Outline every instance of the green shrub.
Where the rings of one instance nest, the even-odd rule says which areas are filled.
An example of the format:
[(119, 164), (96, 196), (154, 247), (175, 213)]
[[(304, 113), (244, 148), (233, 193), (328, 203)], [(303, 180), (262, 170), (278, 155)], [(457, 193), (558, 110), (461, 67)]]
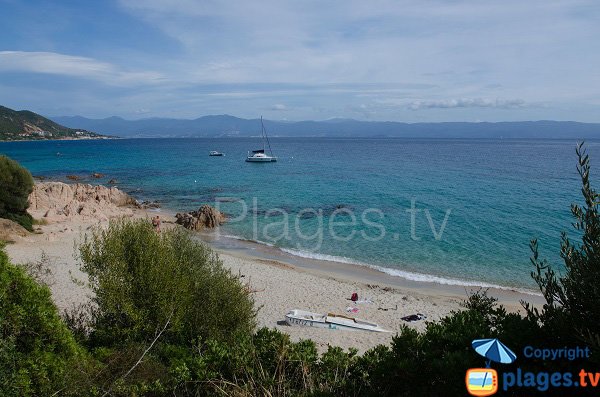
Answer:
[(541, 312), (531, 306), (526, 306), (529, 315), (539, 321), (564, 343), (577, 343), (582, 341), (592, 346), (595, 351), (594, 361), (600, 362), (600, 292), (600, 231), (599, 194), (591, 187), (589, 158), (582, 143), (577, 148), (578, 164), (577, 169), (580, 175), (584, 205), (572, 204), (571, 211), (575, 221), (573, 225), (581, 242), (573, 242), (563, 231), (560, 254), (566, 271), (561, 276), (546, 261), (539, 259), (537, 241), (533, 240), (531, 244), (532, 256), (531, 260), (535, 268), (532, 275), (546, 301)]
[(18, 223), (31, 232), (33, 219), (27, 212), (28, 205), (28, 197), (33, 189), (33, 179), (28, 170), (19, 165), (19, 163), (5, 156), (0, 156), (0, 218), (4, 218), (12, 220)]
[(96, 308), (90, 312), (92, 331), (90, 338), (91, 345), (108, 347), (130, 343), (150, 343), (162, 329), (160, 343), (184, 346), (191, 346), (197, 338), (231, 341), (240, 333), (252, 333), (255, 315), (252, 301), (239, 280), (223, 267), (217, 255), (205, 245), (192, 239), (190, 233), (180, 228), (169, 230), (158, 235), (147, 221), (120, 220), (111, 222), (108, 229), (96, 229), (80, 246), (81, 269), (88, 274)]
[(67, 328), (61, 320), (53, 303), (48, 288), (39, 285), (19, 268), (10, 264), (4, 251), (0, 247), (0, 396), (34, 396), (51, 395), (56, 392), (66, 393), (66, 389), (72, 382), (72, 373), (77, 361), (85, 361), (81, 351)]
[(197, 348), (190, 351), (179, 359), (172, 361), (171, 372), (176, 385), (177, 395), (188, 395), (281, 396), (310, 395), (324, 388), (319, 383), (318, 373), (319, 357), (314, 342), (307, 340), (294, 343), (290, 341), (289, 335), (262, 327), (254, 336), (242, 335), (233, 344), (211, 340), (198, 343)]

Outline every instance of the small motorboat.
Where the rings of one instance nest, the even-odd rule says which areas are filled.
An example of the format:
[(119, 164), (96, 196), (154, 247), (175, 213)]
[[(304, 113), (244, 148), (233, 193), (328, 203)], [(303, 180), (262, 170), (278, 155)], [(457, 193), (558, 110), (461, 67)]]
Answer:
[(288, 312), (285, 317), (285, 320), (288, 325), (295, 325), (322, 328), (346, 330), (358, 330), (374, 332), (392, 332), (382, 328), (377, 324), (372, 322), (342, 315), (332, 313), (322, 314), (295, 309)]
[(221, 152), (215, 151), (210, 151), (209, 154), (209, 156), (223, 156), (225, 155)]

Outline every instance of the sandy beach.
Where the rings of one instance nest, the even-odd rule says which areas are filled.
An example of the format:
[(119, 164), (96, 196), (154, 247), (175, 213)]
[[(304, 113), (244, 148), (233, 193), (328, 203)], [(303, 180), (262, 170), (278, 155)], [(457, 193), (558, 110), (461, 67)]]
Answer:
[[(422, 330), (428, 321), (437, 320), (454, 310), (459, 310), (467, 292), (464, 288), (424, 283), (408, 282), (367, 269), (354, 269), (350, 266), (292, 261), (287, 261), (283, 258), (273, 259), (266, 256), (250, 255), (251, 251), (223, 249), (216, 247), (224, 264), (248, 286), (256, 303), (258, 326), (278, 329), (289, 334), (293, 340), (310, 338), (316, 342), (321, 351), (329, 345), (339, 346), (345, 349), (353, 347), (362, 352), (381, 343), (389, 343), (402, 325)], [(46, 216), (47, 224), (39, 226), (38, 232), (24, 237), (15, 237), (14, 242), (7, 245), (6, 250), (14, 263), (39, 262), (44, 255), (52, 274), (48, 279), (55, 303), (61, 311), (90, 300), (90, 292), (85, 285), (86, 276), (79, 271), (76, 244), (95, 226), (108, 225), (109, 219), (122, 216), (149, 219), (159, 212), (165, 227), (173, 227), (174, 214), (164, 210), (153, 210), (134, 208), (130, 205), (122, 206), (110, 203), (98, 208), (79, 210), (70, 215), (58, 217)], [(318, 312), (331, 312), (347, 314), (347, 309), (357, 307), (358, 312), (350, 315), (376, 322), (391, 333), (375, 333), (356, 331), (345, 331), (288, 326), (283, 323), (285, 314), (291, 309), (300, 309)], [(490, 290), (490, 294), (495, 296), (511, 310), (520, 310), (519, 300), (539, 301), (539, 297), (512, 291)], [(412, 322), (403, 321), (402, 317), (418, 313), (424, 314), (428, 319)], [(356, 305), (348, 299), (356, 291), (361, 299), (368, 299), (373, 302)], [(37, 219), (47, 214), (47, 208), (36, 210), (34, 204), (31, 211)]]

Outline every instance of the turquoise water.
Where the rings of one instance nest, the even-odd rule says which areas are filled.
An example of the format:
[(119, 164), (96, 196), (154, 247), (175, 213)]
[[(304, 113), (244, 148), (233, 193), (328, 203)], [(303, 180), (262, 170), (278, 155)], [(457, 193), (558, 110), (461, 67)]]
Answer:
[[(246, 152), (256, 147), (256, 139), (230, 139), (163, 139), (0, 143), (0, 152), (18, 160), (35, 175), (62, 180), (70, 173), (87, 177), (94, 172), (106, 174), (105, 180), (86, 180), (91, 183), (104, 183), (113, 178), (118, 180), (118, 186), (139, 199), (160, 201), (164, 207), (178, 211), (191, 210), (204, 203), (217, 206), (232, 218), (220, 233), (272, 244), (296, 255), (376, 266), (389, 273), (415, 279), (460, 284), (492, 284), (510, 287), (531, 288), (528, 244), (531, 238), (539, 238), (543, 255), (557, 263), (561, 230), (571, 229), (570, 204), (579, 200), (579, 183), (576, 171), (575, 141), (533, 140), (489, 140), (272, 138), (271, 143), (279, 162), (266, 164), (244, 163)], [(588, 146), (593, 161), (600, 157), (600, 143), (590, 142)], [(226, 157), (208, 157), (209, 149), (226, 152)]]

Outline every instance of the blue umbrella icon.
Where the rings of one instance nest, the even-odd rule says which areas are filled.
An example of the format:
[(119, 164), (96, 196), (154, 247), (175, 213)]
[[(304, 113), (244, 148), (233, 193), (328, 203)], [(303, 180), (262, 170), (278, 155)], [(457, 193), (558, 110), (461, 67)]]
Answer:
[(472, 346), (477, 353), (488, 359), (487, 363), (487, 367), (489, 367), (491, 361), (507, 364), (513, 363), (517, 357), (515, 353), (497, 339), (493, 338), (494, 339), (478, 339), (472, 341)]
[[(472, 341), (472, 346), (476, 352), (487, 359), (486, 366), (489, 369), (491, 361), (507, 364), (509, 364), (515, 361), (517, 357), (515, 353), (511, 351), (508, 347), (495, 338), (490, 339), (477, 339)], [(487, 375), (487, 371), (482, 381), (482, 386), (485, 385)]]

